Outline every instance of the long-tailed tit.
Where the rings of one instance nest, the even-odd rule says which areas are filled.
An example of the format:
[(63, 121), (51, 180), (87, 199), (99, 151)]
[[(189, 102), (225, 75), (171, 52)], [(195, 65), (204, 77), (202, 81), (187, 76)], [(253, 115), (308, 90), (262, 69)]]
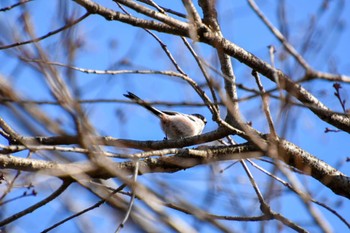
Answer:
[(169, 111), (161, 111), (155, 108), (145, 101), (140, 98), (134, 94), (128, 91), (128, 94), (124, 94), (124, 96), (132, 100), (141, 106), (145, 108), (151, 112), (159, 118), (161, 122), (161, 127), (165, 134), (167, 139), (175, 139), (193, 136), (201, 134), (207, 122), (204, 116), (200, 114), (185, 114), (177, 112)]

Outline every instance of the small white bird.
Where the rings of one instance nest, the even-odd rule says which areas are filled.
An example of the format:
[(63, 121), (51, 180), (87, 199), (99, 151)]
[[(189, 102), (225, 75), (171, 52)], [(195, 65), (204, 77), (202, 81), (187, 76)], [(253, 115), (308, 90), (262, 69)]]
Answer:
[(165, 134), (167, 139), (176, 139), (193, 136), (201, 134), (207, 122), (204, 116), (200, 114), (185, 114), (177, 112), (169, 111), (161, 111), (155, 108), (145, 101), (140, 98), (134, 94), (130, 92), (126, 93), (128, 94), (124, 94), (124, 96), (132, 100), (141, 106), (145, 108), (151, 112), (158, 117), (161, 121), (161, 127)]

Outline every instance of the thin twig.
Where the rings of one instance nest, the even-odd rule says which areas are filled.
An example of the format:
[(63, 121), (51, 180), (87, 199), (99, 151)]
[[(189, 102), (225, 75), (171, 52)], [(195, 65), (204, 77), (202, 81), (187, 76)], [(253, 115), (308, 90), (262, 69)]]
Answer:
[(276, 38), (280, 40), (280, 41), (287, 50), (299, 63), (302, 66), (307, 70), (311, 70), (310, 66), (291, 44), (288, 41), (278, 29), (266, 18), (257, 5), (254, 0), (248, 0), (248, 2), (252, 9), (265, 24), (276, 37)]
[[(0, 198), (0, 203), (3, 204), (4, 202), (1, 203), (1, 202), (12, 189), (14, 186), (15, 182), (21, 174), (22, 172), (21, 170), (17, 170), (16, 173), (10, 182), (6, 182), (8, 183), (7, 187), (5, 191), (3, 191), (3, 193)], [(30, 151), (27, 156), (27, 158), (30, 158), (32, 154)]]
[[(207, 213), (202, 213), (200, 214), (205, 215), (201, 218), (215, 219), (219, 220), (238, 221), (251, 221), (253, 222), (258, 221), (262, 221), (270, 220), (274, 219), (270, 216), (263, 214), (265, 215), (255, 216), (235, 216), (219, 215)], [(188, 214), (195, 215), (194, 211), (190, 210), (192, 209), (182, 207), (177, 205), (173, 203), (164, 203), (164, 205), (168, 207), (179, 211)]]
[(202, 59), (198, 56), (196, 52), (189, 43), (185, 37), (181, 37), (185, 45), (188, 49), (192, 55), (195, 59), (202, 73), (205, 78), (211, 93), (214, 103), (208, 102), (210, 105), (209, 104), (209, 109), (212, 113), (214, 116), (214, 118), (219, 118), (220, 113), (219, 110), (220, 110), (218, 106), (218, 100), (214, 90), (213, 85), (218, 85), (216, 84), (215, 84), (213, 79), (210, 76), (206, 70), (204, 64), (202, 63)]
[(333, 87), (335, 90), (334, 94), (337, 98), (340, 103), (341, 106), (344, 113), (347, 114), (347, 111), (345, 106), (346, 102), (346, 100), (342, 98), (342, 95), (340, 94), (340, 90), (342, 87), (340, 83), (335, 83), (334, 82)]
[(330, 225), (326, 219), (319, 210), (312, 205), (311, 200), (310, 194), (306, 191), (305, 190), (304, 186), (295, 175), (296, 174), (292, 173), (288, 170), (282, 166), (278, 165), (280, 161), (277, 161), (277, 165), (279, 169), (287, 178), (290, 183), (294, 188), (298, 195), (297, 195), (301, 200), (305, 206), (306, 209), (308, 210), (314, 221), (321, 230), (326, 233), (330, 233), (333, 232), (333, 231)]
[(6, 123), (4, 119), (0, 117), (0, 128), (2, 128), (5, 133), (3, 134), (2, 135), (7, 138), (7, 140), (11, 141), (12, 142), (20, 141), (21, 136), (10, 126)]
[(28, 208), (13, 215), (5, 219), (0, 222), (0, 226), (3, 226), (16, 220), (38, 209), (53, 200), (65, 191), (69, 186), (72, 182), (72, 180), (63, 180), (63, 182), (59, 188), (54, 192), (46, 198), (33, 205)]
[(156, 8), (159, 12), (164, 13), (166, 12), (177, 16), (183, 18), (187, 18), (185, 14), (181, 13), (169, 8), (166, 8), (157, 4), (152, 0), (137, 0), (139, 1), (150, 5)]
[(277, 140), (277, 135), (271, 114), (269, 106), (269, 100), (265, 90), (261, 82), (258, 72), (257, 72), (253, 70), (252, 73), (253, 77), (254, 76), (259, 89), (260, 90), (262, 99), (264, 112), (269, 126), (270, 132), (271, 135), (273, 139)]
[(84, 14), (84, 15), (77, 19), (71, 22), (70, 22), (62, 27), (48, 33), (40, 37), (33, 39), (25, 41), (15, 43), (7, 45), (0, 46), (0, 50), (6, 49), (23, 45), (37, 42), (47, 38), (58, 33), (70, 28), (76, 24), (80, 22), (89, 16), (91, 14), (88, 12)]
[(124, 184), (123, 184), (117, 188), (113, 190), (109, 196), (103, 199), (91, 206), (79, 212), (64, 219), (49, 227), (42, 231), (41, 233), (46, 233), (70, 220), (88, 212), (100, 206), (106, 202), (107, 202), (110, 197), (119, 192), (127, 186)]
[(241, 163), (248, 176), (249, 179), (258, 197), (260, 204), (260, 208), (263, 213), (268, 216), (272, 216), (277, 220), (278, 220), (285, 225), (299, 232), (304, 232), (306, 233), (307, 231), (295, 223), (290, 220), (286, 218), (282, 215), (271, 210), (271, 208), (265, 201), (262, 195), (254, 178), (249, 169), (243, 160), (241, 160)]
[(47, 64), (52, 65), (59, 66), (75, 70), (83, 73), (92, 74), (106, 75), (135, 74), (150, 74), (155, 75), (153, 74), (164, 75), (168, 76), (181, 77), (185, 75), (174, 71), (169, 71), (149, 70), (107, 70), (87, 69), (83, 68), (65, 64), (57, 62), (52, 62), (34, 59), (28, 59), (24, 58), (22, 59), (28, 62), (33, 62)]
[[(290, 190), (297, 194), (298, 194), (298, 192), (292, 185), (266, 170), (249, 159), (246, 160), (253, 166), (280, 183)], [(336, 216), (350, 229), (350, 224), (343, 216), (333, 209), (327, 205), (316, 200), (312, 198), (311, 197), (310, 201), (326, 209)]]
[(22, 5), (32, 1), (33, 0), (23, 0), (19, 2), (7, 7), (2, 8), (1, 7), (0, 12), (4, 11), (2, 12), (10, 10), (14, 8)]
[[(167, 25), (178, 28), (184, 27), (188, 28), (188, 24), (177, 19), (170, 17), (163, 13), (158, 12), (150, 9), (142, 5), (137, 3), (136, 1), (122, 0), (112, 0), (117, 3), (117, 4), (127, 16), (132, 17), (132, 15), (125, 10), (123, 6), (120, 4), (122, 4), (140, 13), (149, 17), (160, 21)], [(143, 28), (147, 30), (148, 30), (147, 27), (141, 27)]]
[(36, 196), (37, 194), (35, 190), (31, 190), (33, 191), (28, 193), (26, 190), (23, 194), (22, 194), (18, 196), (12, 198), (2, 202), (0, 202), (0, 206), (2, 206), (9, 203), (20, 199), (25, 197), (32, 196)]
[(135, 168), (133, 176), (133, 183), (131, 186), (132, 190), (132, 194), (130, 200), (127, 211), (124, 218), (120, 224), (119, 225), (115, 232), (116, 233), (118, 233), (124, 226), (124, 225), (128, 219), (130, 215), (132, 208), (133, 207), (136, 194), (136, 186), (133, 184), (136, 184), (139, 171), (139, 160), (136, 160), (135, 163)]
[[(189, 83), (191, 86), (199, 95), (204, 101), (207, 105), (210, 111), (215, 112), (215, 110), (211, 109), (212, 103), (209, 98), (205, 93), (198, 85), (198, 84), (185, 73), (175, 59), (172, 54), (168, 49), (166, 44), (162, 42), (162, 40), (156, 35), (151, 31), (149, 29), (143, 28), (146, 32), (152, 36), (159, 44), (165, 53), (176, 69), (179, 73), (183, 75), (183, 76), (179, 77), (181, 78)], [(120, 8), (123, 10), (125, 14), (132, 15), (129, 13), (115, 0)]]

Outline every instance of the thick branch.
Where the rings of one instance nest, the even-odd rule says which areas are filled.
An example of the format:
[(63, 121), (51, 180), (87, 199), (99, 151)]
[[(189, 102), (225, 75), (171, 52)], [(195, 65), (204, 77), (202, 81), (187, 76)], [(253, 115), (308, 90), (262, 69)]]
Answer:
[[(118, 12), (112, 10), (104, 7), (103, 6), (89, 0), (75, 0), (78, 4), (85, 8), (89, 13), (93, 14), (97, 14), (109, 20), (114, 20), (126, 23), (135, 26), (148, 29), (171, 34), (186, 36), (188, 35), (188, 26), (184, 23), (179, 23), (182, 21), (171, 21), (172, 25), (176, 23), (176, 27), (150, 20), (146, 20), (131, 16)], [(154, 12), (153, 18), (156, 15), (160, 17), (161, 13)]]
[[(241, 145), (236, 145), (229, 147), (220, 147), (212, 149), (205, 149), (201, 150), (187, 149), (182, 151), (182, 153), (172, 156), (156, 158), (147, 158), (139, 161), (139, 169), (140, 173), (167, 172), (174, 172), (198, 165), (212, 162), (230, 160), (250, 158), (256, 158), (262, 154), (254, 149), (254, 147), (248, 144)], [(63, 177), (68, 177), (83, 173), (95, 178), (111, 178), (111, 173), (105, 170), (88, 163), (71, 163), (65, 164), (47, 161), (31, 159), (21, 158), (9, 155), (2, 155), (0, 158), (0, 168), (5, 169), (13, 169), (31, 172), (38, 172), (40, 171), (54, 176)], [(133, 161), (127, 161), (125, 162), (115, 162), (114, 165), (118, 171), (123, 171), (127, 173), (133, 173), (135, 164)]]
[(329, 165), (325, 162), (310, 154), (288, 141), (282, 140), (279, 145), (279, 155), (282, 160), (289, 165), (298, 169), (304, 173), (313, 177), (326, 186), (331, 189), (334, 193), (350, 198), (350, 178), (336, 169)]
[(202, 33), (201, 41), (209, 44), (213, 46), (213, 47), (217, 47), (217, 43), (221, 43), (224, 52), (250, 67), (268, 78), (275, 83), (275, 75), (277, 75), (279, 83), (281, 88), (286, 91), (291, 95), (295, 97), (307, 107), (322, 120), (346, 132), (350, 133), (350, 117), (344, 114), (335, 113), (328, 108), (321, 102), (315, 97), (300, 85), (296, 83), (280, 70), (276, 69), (267, 63), (245, 50), (231, 42), (221, 37), (209, 32)]
[[(182, 153), (171, 156), (156, 158), (147, 158), (139, 161), (139, 169), (140, 173), (162, 172), (174, 172), (207, 163), (250, 158), (255, 158), (262, 155), (257, 147), (246, 142), (246, 144), (213, 148), (202, 148), (197, 150), (191, 149), (183, 150)], [(350, 178), (321, 160), (303, 150), (292, 143), (282, 140), (279, 144), (279, 158), (288, 164), (300, 170), (305, 174), (313, 177), (337, 194), (346, 197), (350, 199)], [(0, 168), (14, 169), (35, 172), (42, 171), (51, 175), (60, 177), (73, 176), (83, 173), (95, 178), (110, 178), (111, 174), (105, 169), (101, 169), (89, 163), (78, 163), (62, 164), (38, 160), (19, 158), (12, 156), (6, 156), (4, 155), (0, 157)], [(134, 169), (135, 163), (131, 161), (125, 162), (116, 162), (112, 165), (120, 172), (132, 173)]]

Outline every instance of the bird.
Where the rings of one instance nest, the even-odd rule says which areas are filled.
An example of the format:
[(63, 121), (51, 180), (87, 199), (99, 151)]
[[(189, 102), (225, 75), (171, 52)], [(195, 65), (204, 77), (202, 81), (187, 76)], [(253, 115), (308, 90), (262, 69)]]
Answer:
[(162, 129), (165, 134), (165, 139), (178, 139), (182, 138), (189, 137), (201, 134), (207, 122), (206, 118), (200, 114), (186, 114), (178, 112), (172, 111), (162, 111), (152, 106), (141, 98), (130, 92), (127, 92), (124, 96), (150, 111), (152, 113), (160, 119), (160, 124)]

